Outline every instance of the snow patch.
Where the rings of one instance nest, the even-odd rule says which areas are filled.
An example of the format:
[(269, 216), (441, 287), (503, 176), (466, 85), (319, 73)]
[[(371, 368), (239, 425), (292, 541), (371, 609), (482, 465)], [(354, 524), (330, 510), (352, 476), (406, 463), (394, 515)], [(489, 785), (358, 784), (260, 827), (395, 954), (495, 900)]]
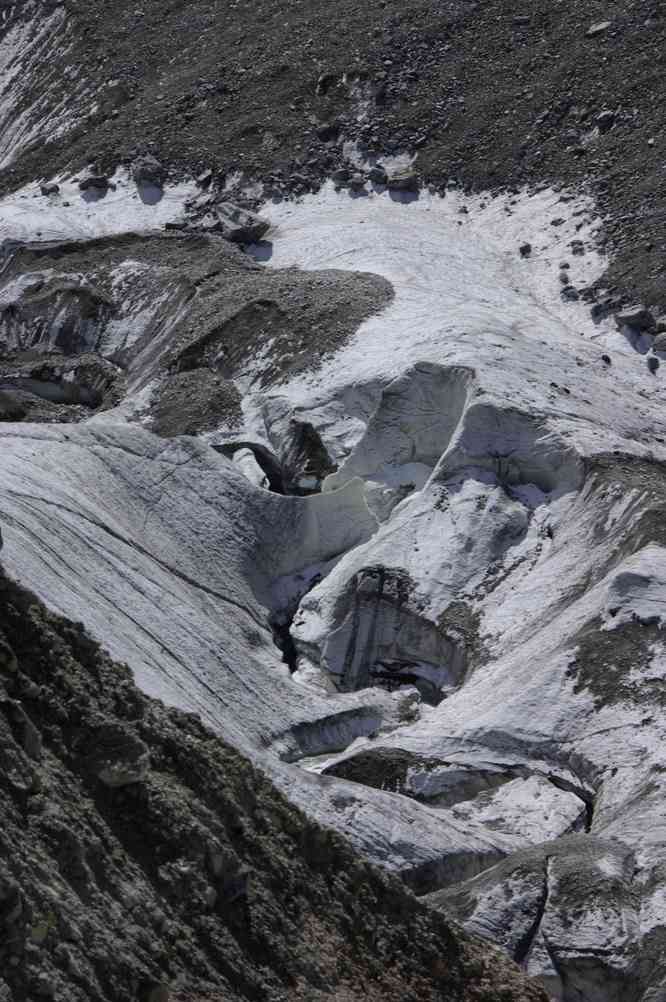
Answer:
[(39, 183), (33, 182), (0, 200), (0, 240), (35, 241), (92, 239), (126, 233), (147, 233), (163, 230), (165, 223), (185, 221), (185, 203), (196, 191), (195, 183), (188, 180), (165, 186), (161, 199), (153, 204), (142, 200), (138, 189), (126, 170), (119, 168), (113, 176), (105, 193), (95, 200), (91, 200), (74, 179), (59, 177), (51, 179), (61, 187), (57, 195), (42, 196)]

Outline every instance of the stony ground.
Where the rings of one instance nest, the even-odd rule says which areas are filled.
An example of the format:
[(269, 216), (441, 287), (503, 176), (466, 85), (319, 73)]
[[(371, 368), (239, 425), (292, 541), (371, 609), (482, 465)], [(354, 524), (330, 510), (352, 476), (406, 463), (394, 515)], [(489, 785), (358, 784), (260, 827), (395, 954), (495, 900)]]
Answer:
[(145, 1002), (212, 1000), (351, 1000), (479, 1002), (536, 1002), (546, 997), (497, 952), (478, 946), (437, 914), (421, 906), (402, 885), (356, 858), (343, 839), (309, 821), (280, 795), (255, 767), (205, 729), (196, 717), (168, 709), (138, 692), (126, 667), (112, 663), (78, 625), (48, 613), (40, 603), (0, 571), (0, 802), (3, 821), (0, 833), (0, 998), (5, 1002), (54, 998), (61, 1002), (139, 999)]
[[(38, 142), (0, 175), (0, 187), (6, 192), (25, 180), (93, 162), (107, 170), (141, 152), (153, 152), (176, 174), (209, 170), (219, 182), (237, 172), (266, 181), (275, 193), (308, 190), (345, 163), (346, 141), (377, 157), (404, 151), (415, 155), (420, 178), (443, 188), (452, 178), (473, 190), (552, 183), (588, 188), (606, 219), (606, 239), (615, 256), (610, 284), (657, 307), (666, 305), (663, 226), (666, 203), (663, 139), (665, 78), (661, 66), (666, 21), (664, 4), (597, 0), (573, 6), (551, 2), (443, 2), (435, 5), (425, 0), (367, 0), (362, 6), (350, 0), (239, 0), (231, 5), (203, 0), (162, 4), (125, 0), (109, 5), (100, 0), (68, 0), (61, 4), (40, 3), (44, 15), (64, 9), (77, 64), (90, 95), (87, 120), (50, 143)], [(61, 83), (50, 91), (53, 104), (75, 91), (63, 59)], [(6, 27), (33, 11), (32, 0), (14, 4)]]

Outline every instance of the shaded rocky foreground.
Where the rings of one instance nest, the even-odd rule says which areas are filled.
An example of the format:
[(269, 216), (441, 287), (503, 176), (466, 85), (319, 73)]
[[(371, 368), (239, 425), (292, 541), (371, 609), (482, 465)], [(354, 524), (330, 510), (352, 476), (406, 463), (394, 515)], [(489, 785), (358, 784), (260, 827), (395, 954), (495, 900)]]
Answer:
[(318, 826), (285, 800), (252, 764), (201, 725), (196, 716), (168, 709), (138, 692), (127, 668), (112, 662), (78, 625), (54, 615), (0, 570), (0, 791), (2, 819), (0, 834), (0, 999), (110, 1000), (279, 999), (488, 1000), (545, 1000), (544, 993), (492, 947), (480, 945), (418, 902), (396, 879), (381, 873), (356, 856), (343, 838)]

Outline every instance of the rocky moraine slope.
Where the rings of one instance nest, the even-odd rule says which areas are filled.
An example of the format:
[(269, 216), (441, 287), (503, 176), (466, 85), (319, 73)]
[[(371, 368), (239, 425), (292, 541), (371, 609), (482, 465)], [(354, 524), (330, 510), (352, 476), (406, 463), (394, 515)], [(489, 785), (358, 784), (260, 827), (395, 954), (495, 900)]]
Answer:
[(664, 12), (660, 3), (519, 4), (367, 0), (141, 4), (26, 0), (0, 12), (0, 517), (2, 529), (3, 827), (0, 914), (7, 930), (0, 994), (23, 998), (346, 998), (554, 999), (560, 1002), (658, 1002), (666, 993), (663, 801), (666, 571), (664, 524), (666, 493), (663, 81)]

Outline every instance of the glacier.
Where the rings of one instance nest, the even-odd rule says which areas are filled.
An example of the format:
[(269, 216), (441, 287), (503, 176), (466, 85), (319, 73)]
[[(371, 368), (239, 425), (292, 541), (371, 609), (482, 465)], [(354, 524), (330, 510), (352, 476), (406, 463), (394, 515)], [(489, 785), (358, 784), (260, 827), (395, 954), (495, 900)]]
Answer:
[[(196, 435), (162, 439), (150, 431), (150, 402), (160, 388), (174, 324), (186, 321), (203, 288), (130, 254), (113, 272), (111, 311), (80, 330), (83, 347), (126, 371), (121, 399), (77, 424), (0, 424), (0, 512), (4, 567), (53, 609), (85, 624), (150, 694), (195, 713), (257, 761), (301, 808), (345, 834), (366, 857), (397, 872), (428, 901), (504, 947), (559, 1000), (658, 1000), (666, 989), (662, 950), (666, 918), (663, 896), (664, 674), (666, 427), (659, 382), (633, 332), (591, 312), (589, 290), (602, 280), (606, 262), (597, 244), (594, 205), (552, 189), (491, 196), (339, 192), (329, 183), (319, 194), (261, 206), (272, 228), (250, 252), (262, 271), (370, 273), (390, 282), (394, 299), (309, 370), (266, 381), (271, 339), (257, 333), (255, 353), (227, 375), (240, 396), (240, 416)], [(182, 221), (192, 185), (175, 186), (154, 206), (141, 203), (126, 176), (105, 199), (89, 202), (62, 178), (62, 195), (42, 199), (31, 186), (0, 203), (7, 261), (22, 243), (89, 241), (90, 267), (75, 289), (97, 289), (106, 243), (136, 232), (156, 241), (165, 222)], [(0, 275), (2, 302), (22, 310), (33, 288), (71, 292), (48, 268), (37, 285)], [(269, 474), (296, 451), (302, 467), (299, 493), (272, 491)], [(54, 350), (47, 331), (33, 350)]]

